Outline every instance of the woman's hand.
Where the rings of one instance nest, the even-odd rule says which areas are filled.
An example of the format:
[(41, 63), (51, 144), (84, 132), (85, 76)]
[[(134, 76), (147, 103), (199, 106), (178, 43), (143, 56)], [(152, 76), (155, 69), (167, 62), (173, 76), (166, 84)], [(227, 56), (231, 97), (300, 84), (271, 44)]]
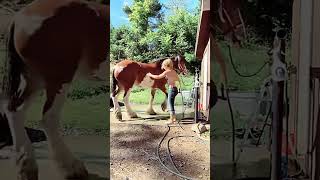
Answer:
[(150, 77), (152, 74), (150, 72), (146, 74), (146, 75)]

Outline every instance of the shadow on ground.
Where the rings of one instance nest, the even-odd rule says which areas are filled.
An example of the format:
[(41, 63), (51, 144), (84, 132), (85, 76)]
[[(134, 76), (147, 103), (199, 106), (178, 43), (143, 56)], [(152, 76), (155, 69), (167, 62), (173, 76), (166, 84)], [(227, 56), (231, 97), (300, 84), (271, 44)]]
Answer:
[(98, 176), (100, 175), (93, 174), (89, 174), (89, 176), (88, 180), (108, 180), (108, 178), (102, 177)]

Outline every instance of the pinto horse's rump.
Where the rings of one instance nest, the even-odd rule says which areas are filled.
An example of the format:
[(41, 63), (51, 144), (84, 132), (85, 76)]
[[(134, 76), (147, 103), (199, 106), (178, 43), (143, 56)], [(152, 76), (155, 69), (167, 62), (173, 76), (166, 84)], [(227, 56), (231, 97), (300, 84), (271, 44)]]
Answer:
[(109, 6), (77, 0), (35, 0), (16, 14), (10, 27), (7, 45), (7, 56), (4, 69), (4, 76), (2, 84), (1, 105), (1, 114), (5, 114), (9, 125), (13, 143), (13, 149), (16, 155), (15, 160), (18, 172), (18, 179), (38, 179), (38, 168), (28, 134), (24, 127), (27, 112), (39, 91), (45, 91), (45, 102), (42, 109), (42, 118), (40, 122), (41, 126), (45, 130), (51, 154), (62, 174), (67, 179), (88, 179), (88, 173), (83, 163), (76, 158), (65, 144), (59, 130), (59, 124), (67, 92), (70, 85), (77, 75), (88, 77), (98, 77), (97, 72), (105, 61), (109, 52), (108, 47), (109, 19)]

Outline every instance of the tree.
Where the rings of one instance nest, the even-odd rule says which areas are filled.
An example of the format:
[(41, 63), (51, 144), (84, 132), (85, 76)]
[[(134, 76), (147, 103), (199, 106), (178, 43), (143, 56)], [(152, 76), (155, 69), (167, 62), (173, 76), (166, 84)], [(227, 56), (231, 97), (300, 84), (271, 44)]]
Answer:
[(110, 56), (111, 60), (115, 60), (127, 58), (128, 53), (127, 51), (129, 39), (128, 37), (130, 32), (129, 27), (124, 25), (117, 28), (111, 27), (110, 36), (110, 43), (111, 41), (110, 48)]
[[(170, 14), (162, 22), (157, 24), (156, 28), (146, 21), (157, 13), (151, 13), (145, 8), (141, 9), (134, 6), (146, 4), (152, 2), (159, 2), (152, 0), (135, 0), (131, 6), (126, 6), (124, 9), (128, 15), (130, 20), (130, 25), (111, 29), (111, 60), (116, 60), (126, 58), (133, 59), (139, 61), (144, 61), (151, 60), (156, 58), (172, 56), (179, 54), (185, 55), (188, 61), (195, 60), (194, 53), (199, 16), (199, 12), (196, 8), (194, 12), (190, 12), (182, 8), (177, 8)], [(150, 17), (143, 19), (139, 19), (136, 17)]]
[(161, 55), (174, 55), (178, 53), (193, 52), (195, 47), (198, 22), (198, 15), (190, 13), (183, 9), (179, 9), (174, 12), (174, 14), (169, 17), (166, 23), (162, 24), (159, 28), (158, 32), (159, 44), (159, 49), (161, 49)]
[(178, 9), (185, 9), (187, 6), (187, 0), (169, 0), (166, 4), (166, 8), (170, 9), (170, 10), (174, 11)]
[(163, 14), (161, 11), (162, 7), (162, 4), (160, 4), (159, 0), (134, 0), (132, 5), (131, 6), (127, 5), (123, 8), (124, 11), (128, 16), (132, 26), (138, 30), (140, 32), (145, 32), (151, 29), (151, 30), (157, 28), (157, 25), (161, 23), (162, 18)]

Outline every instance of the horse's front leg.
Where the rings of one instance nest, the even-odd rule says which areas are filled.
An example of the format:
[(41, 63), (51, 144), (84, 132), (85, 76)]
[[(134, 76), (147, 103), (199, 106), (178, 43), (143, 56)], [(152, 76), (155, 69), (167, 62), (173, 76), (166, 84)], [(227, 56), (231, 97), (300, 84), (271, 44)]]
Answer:
[(68, 85), (59, 90), (58, 88), (52, 87), (53, 88), (48, 87), (46, 90), (47, 94), (47, 98), (43, 110), (43, 115), (42, 124), (47, 136), (49, 145), (53, 159), (57, 162), (58, 168), (62, 171), (63, 175), (66, 179), (79, 179), (83, 180), (88, 178), (88, 173), (84, 165), (80, 160), (76, 159), (65, 144), (59, 131), (59, 121), (60, 123), (62, 109), (66, 98), (66, 92), (68, 88)]
[(30, 139), (29, 139), (25, 129), (24, 124), (26, 116), (26, 111), (35, 97), (29, 93), (32, 93), (26, 89), (21, 97), (17, 99), (12, 99), (8, 101), (8, 106), (3, 107), (5, 113), (8, 120), (9, 125), (13, 141), (13, 149), (15, 153), (15, 161), (17, 168), (17, 180), (38, 180), (38, 167), (34, 155)]
[(131, 118), (138, 118), (138, 114), (137, 116), (136, 112), (133, 111), (130, 105), (129, 99), (131, 91), (131, 88), (127, 89), (129, 90), (125, 90), (124, 97), (124, 102), (127, 112), (128, 116)]
[(151, 96), (149, 101), (149, 105), (147, 111), (146, 112), (150, 115), (156, 115), (156, 113), (153, 108), (153, 103), (156, 90), (157, 89), (153, 88), (151, 90)]
[(167, 103), (168, 95), (167, 90), (165, 86), (164, 86), (160, 88), (159, 88), (165, 95), (165, 99), (163, 103), (161, 105), (162, 110), (165, 111), (167, 110)]

